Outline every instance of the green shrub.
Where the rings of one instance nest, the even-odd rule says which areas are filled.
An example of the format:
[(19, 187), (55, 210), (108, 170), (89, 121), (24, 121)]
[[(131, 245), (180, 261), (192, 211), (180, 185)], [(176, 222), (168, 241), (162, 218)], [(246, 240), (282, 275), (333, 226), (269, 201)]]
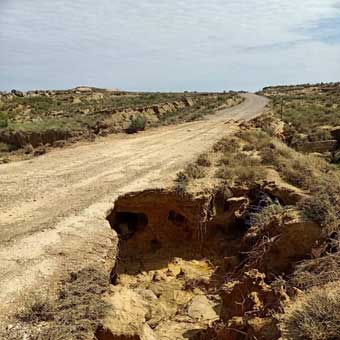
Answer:
[(132, 119), (131, 120), (130, 124), (127, 130), (128, 133), (135, 133), (139, 131), (144, 131), (146, 127), (147, 121), (145, 117), (141, 115), (138, 115), (138, 116)]
[(8, 120), (9, 122), (8, 115), (4, 112), (0, 112), (0, 128), (4, 128), (8, 127)]

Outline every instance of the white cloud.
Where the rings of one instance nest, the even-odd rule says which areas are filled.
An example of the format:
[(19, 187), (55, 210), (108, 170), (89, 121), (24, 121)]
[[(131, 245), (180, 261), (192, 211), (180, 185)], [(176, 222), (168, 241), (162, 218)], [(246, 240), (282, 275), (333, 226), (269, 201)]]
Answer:
[(2, 52), (0, 56), (0, 87), (66, 87), (89, 82), (96, 85), (124, 87), (131, 89), (182, 89), (186, 88), (211, 89), (230, 87), (260, 87), (272, 82), (298, 82), (340, 79), (339, 64), (333, 60), (340, 60), (340, 45), (329, 46), (319, 35), (317, 40), (308, 28), (317, 27), (318, 23), (336, 18), (340, 14), (339, 1), (331, 0), (303, 0), (295, 2), (288, 0), (212, 0), (208, 1), (196, 0), (174, 1), (157, 0), (102, 0), (96, 3), (91, 0), (61, 0), (57, 2), (42, 0), (29, 1), (23, 0), (3, 0), (0, 6), (0, 41)]

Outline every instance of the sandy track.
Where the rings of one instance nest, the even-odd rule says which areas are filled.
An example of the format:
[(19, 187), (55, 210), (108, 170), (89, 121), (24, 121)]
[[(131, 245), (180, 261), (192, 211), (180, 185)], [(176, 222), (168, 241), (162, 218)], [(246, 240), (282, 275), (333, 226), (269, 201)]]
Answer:
[(94, 143), (79, 144), (65, 150), (55, 150), (48, 154), (32, 160), (0, 165), (0, 299), (0, 305), (13, 301), (22, 291), (47, 282), (60, 273), (94, 262), (97, 265), (110, 266), (110, 252), (115, 238), (105, 218), (115, 199), (118, 195), (126, 192), (159, 186), (172, 179), (175, 173), (196, 155), (202, 152), (223, 136), (234, 129), (235, 125), (231, 123), (225, 124), (229, 120), (249, 119), (261, 113), (267, 103), (267, 99), (251, 94), (245, 94), (246, 101), (236, 107), (224, 110), (202, 121), (156, 129), (130, 136), (120, 135), (104, 138)]

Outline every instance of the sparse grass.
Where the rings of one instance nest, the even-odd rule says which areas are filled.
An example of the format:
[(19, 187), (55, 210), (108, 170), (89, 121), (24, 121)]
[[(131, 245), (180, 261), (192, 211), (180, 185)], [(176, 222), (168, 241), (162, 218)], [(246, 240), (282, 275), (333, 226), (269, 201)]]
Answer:
[(313, 289), (304, 296), (299, 298), (295, 303), (286, 310), (282, 318), (281, 323), (284, 338), (288, 340), (335, 340), (340, 338), (340, 290), (339, 285), (334, 285)]
[(77, 272), (71, 273), (69, 279), (64, 282), (56, 297), (47, 296), (45, 293), (31, 295), (27, 298), (27, 302), (23, 309), (17, 315), (17, 321), (22, 325), (15, 328), (19, 333), (12, 330), (8, 334), (0, 335), (9, 340), (25, 338), (21, 331), (29, 335), (29, 339), (34, 340), (65, 340), (92, 339), (93, 335), (106, 313), (108, 306), (102, 299), (102, 295), (107, 291), (109, 284), (109, 278), (97, 270), (92, 268), (87, 268)]
[(231, 184), (238, 182), (248, 184), (252, 184), (256, 182), (265, 178), (265, 174), (266, 172), (264, 167), (258, 166), (246, 166), (246, 167), (235, 164), (233, 167), (224, 166), (219, 168), (216, 173), (217, 177), (226, 181)]
[(334, 84), (325, 84), (277, 87), (272, 87), (264, 89), (263, 94), (272, 99), (272, 109), (278, 116), (282, 117), (285, 122), (291, 124), (290, 133), (290, 140), (298, 133), (306, 134), (309, 141), (315, 141), (331, 139), (329, 133), (321, 129), (321, 126), (336, 126), (340, 125), (340, 83)]
[(218, 164), (219, 166), (216, 172), (216, 176), (221, 179), (225, 180), (231, 184), (237, 181), (245, 183), (253, 183), (257, 181), (265, 178), (266, 174), (266, 169), (262, 166), (261, 161), (259, 158), (254, 157), (254, 155), (249, 155), (242, 152), (240, 148), (240, 142), (236, 139), (231, 139), (229, 144), (227, 139), (225, 139), (220, 143), (215, 145), (215, 150), (219, 150), (222, 154), (219, 160)]

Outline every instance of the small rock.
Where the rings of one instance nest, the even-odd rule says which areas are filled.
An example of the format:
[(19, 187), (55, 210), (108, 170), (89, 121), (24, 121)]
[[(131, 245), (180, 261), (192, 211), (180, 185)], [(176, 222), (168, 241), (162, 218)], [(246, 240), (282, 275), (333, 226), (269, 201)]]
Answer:
[(156, 272), (153, 276), (152, 281), (157, 282), (161, 281), (162, 279), (162, 278), (159, 272)]
[(190, 304), (188, 310), (188, 315), (194, 319), (196, 319), (202, 321), (206, 321), (217, 320), (219, 317), (214, 308), (214, 304), (205, 296), (204, 295), (200, 295), (195, 297)]

